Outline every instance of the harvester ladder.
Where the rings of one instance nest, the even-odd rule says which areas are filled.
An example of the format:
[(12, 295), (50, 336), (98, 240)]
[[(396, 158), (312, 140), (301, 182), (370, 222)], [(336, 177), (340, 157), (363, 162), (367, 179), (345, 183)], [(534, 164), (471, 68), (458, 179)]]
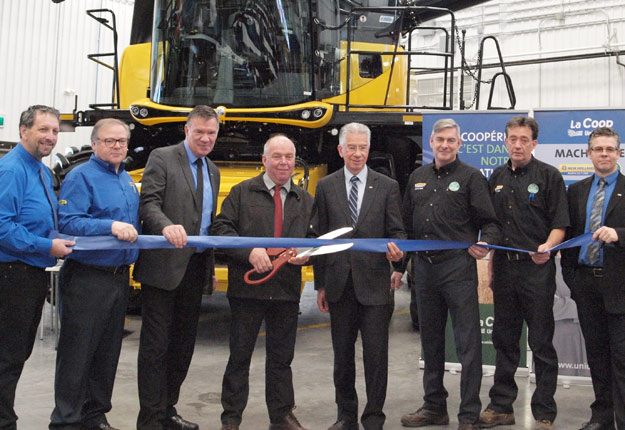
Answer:
[[(92, 109), (109, 108), (120, 109), (120, 94), (118, 72), (118, 35), (116, 27), (116, 18), (114, 12), (109, 9), (93, 9), (85, 11), (88, 15), (99, 23), (113, 32), (113, 51), (111, 52), (88, 54), (88, 59), (93, 61), (102, 66), (112, 71), (114, 75), (112, 84), (111, 99), (111, 103), (95, 103), (88, 105)], [(112, 56), (113, 61), (112, 65), (100, 59)], [(96, 13), (102, 14), (107, 13), (111, 16), (110, 21), (100, 15), (96, 17)]]

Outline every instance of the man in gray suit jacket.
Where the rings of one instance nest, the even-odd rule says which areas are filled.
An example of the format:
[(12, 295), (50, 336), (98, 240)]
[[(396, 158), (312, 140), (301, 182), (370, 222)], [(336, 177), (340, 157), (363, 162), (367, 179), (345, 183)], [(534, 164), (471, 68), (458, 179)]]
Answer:
[[(359, 329), (362, 337), (367, 403), (360, 419), (366, 430), (381, 430), (386, 417), (382, 411), (386, 395), (388, 359), (388, 328), (392, 311), (391, 288), (398, 288), (402, 285), (399, 279), (392, 286), (390, 261), (399, 261), (404, 255), (393, 242), (389, 242), (387, 254), (349, 251), (323, 256), (314, 262), (315, 278), (315, 287), (318, 291), (318, 306), (321, 311), (330, 313), (332, 339), (334, 354), (334, 379), (338, 409), (337, 420), (330, 430), (358, 430), (358, 402), (355, 387), (355, 343)], [(315, 203), (319, 220), (319, 233), (323, 234), (341, 227), (352, 226), (351, 238), (382, 238), (405, 239), (400, 209), (400, 194), (397, 182), (366, 167), (370, 144), (370, 129), (363, 124), (351, 123), (342, 127), (339, 136), (338, 153), (345, 161), (345, 167), (319, 181), (316, 191)]]
[(599, 243), (563, 250), (561, 263), (564, 278), (577, 305), (579, 318), (585, 341), (587, 356), (596, 400), (591, 405), (591, 420), (581, 426), (581, 430), (612, 430), (616, 428), (625, 430), (625, 265), (625, 177), (619, 170), (617, 163), (621, 154), (619, 135), (611, 128), (602, 127), (593, 131), (589, 137), (587, 153), (594, 166), (594, 175), (570, 186), (568, 192), (571, 227), (567, 230), (567, 238), (572, 238), (587, 232), (593, 232), (593, 239)]
[(136, 264), (134, 278), (142, 284), (142, 324), (138, 360), (138, 381), (140, 408), (137, 424), (137, 430), (197, 430), (198, 426), (181, 418), (175, 408), (193, 353), (204, 285), (216, 286), (213, 250), (185, 247), (188, 235), (208, 235), (217, 205), (220, 176), (216, 165), (206, 157), (214, 147), (219, 127), (216, 113), (210, 107), (199, 105), (190, 112), (185, 127), (185, 140), (179, 144), (154, 150), (150, 155), (142, 180), (140, 211), (144, 234), (163, 235), (176, 249), (142, 250)]

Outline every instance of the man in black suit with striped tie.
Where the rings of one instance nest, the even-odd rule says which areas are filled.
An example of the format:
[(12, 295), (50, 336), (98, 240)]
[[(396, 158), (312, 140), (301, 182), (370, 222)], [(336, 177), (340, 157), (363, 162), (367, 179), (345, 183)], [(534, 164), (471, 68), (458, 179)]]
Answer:
[[(358, 402), (355, 386), (355, 343), (359, 330), (362, 338), (367, 401), (360, 421), (366, 430), (381, 430), (386, 417), (382, 411), (386, 395), (388, 358), (388, 329), (392, 308), (390, 289), (401, 287), (401, 280), (397, 279), (391, 284), (391, 267), (388, 261), (399, 261), (404, 254), (390, 241), (386, 255), (379, 253), (347, 251), (323, 256), (314, 262), (315, 286), (318, 292), (318, 306), (321, 311), (330, 313), (332, 339), (334, 354), (334, 380), (338, 410), (337, 421), (329, 430), (358, 430)], [(350, 233), (352, 238), (379, 238), (404, 239), (405, 235), (401, 218), (399, 188), (396, 181), (366, 167), (370, 144), (370, 129), (363, 124), (349, 123), (340, 129), (338, 151), (345, 163), (345, 167), (319, 181), (314, 201), (318, 212), (320, 234), (351, 225), (355, 229)]]
[(570, 186), (568, 192), (571, 226), (567, 232), (568, 239), (591, 231), (595, 241), (580, 248), (573, 248), (562, 251), (562, 266), (564, 278), (577, 305), (580, 322), (584, 336), (595, 396), (595, 400), (591, 405), (591, 420), (582, 426), (582, 430), (613, 430), (615, 420), (617, 429), (625, 429), (625, 265), (625, 176), (620, 173), (617, 163), (621, 155), (619, 135), (611, 128), (602, 127), (593, 131), (589, 137), (587, 153), (594, 166), (594, 175)]

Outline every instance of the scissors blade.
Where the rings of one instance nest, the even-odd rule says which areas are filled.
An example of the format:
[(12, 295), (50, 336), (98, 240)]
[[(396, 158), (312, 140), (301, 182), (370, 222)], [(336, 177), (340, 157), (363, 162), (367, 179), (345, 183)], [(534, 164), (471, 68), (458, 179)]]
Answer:
[(334, 239), (353, 230), (353, 228), (351, 227), (343, 227), (324, 234), (318, 237), (318, 239)]
[[(314, 247), (315, 248), (297, 248), (297, 255), (300, 257), (316, 255), (320, 255), (324, 254), (338, 252), (350, 248), (354, 243), (347, 243), (349, 244), (330, 245)], [(318, 237), (318, 239), (334, 239), (353, 230), (353, 227), (343, 227), (324, 234)], [(324, 252), (316, 252), (324, 248), (329, 248), (329, 250)]]
[(310, 251), (309, 256), (321, 255), (326, 254), (339, 252), (351, 248), (353, 245), (353, 243), (344, 243), (346, 244), (341, 244), (329, 245), (318, 247)]

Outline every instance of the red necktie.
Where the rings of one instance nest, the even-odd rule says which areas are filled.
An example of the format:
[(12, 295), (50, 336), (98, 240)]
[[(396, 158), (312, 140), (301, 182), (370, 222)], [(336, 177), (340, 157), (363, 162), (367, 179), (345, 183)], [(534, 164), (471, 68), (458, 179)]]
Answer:
[(280, 193), (281, 185), (276, 185), (274, 188), (274, 202), (275, 206), (274, 215), (274, 237), (281, 237), (282, 231), (282, 224), (283, 220), (282, 211), (282, 201)]

